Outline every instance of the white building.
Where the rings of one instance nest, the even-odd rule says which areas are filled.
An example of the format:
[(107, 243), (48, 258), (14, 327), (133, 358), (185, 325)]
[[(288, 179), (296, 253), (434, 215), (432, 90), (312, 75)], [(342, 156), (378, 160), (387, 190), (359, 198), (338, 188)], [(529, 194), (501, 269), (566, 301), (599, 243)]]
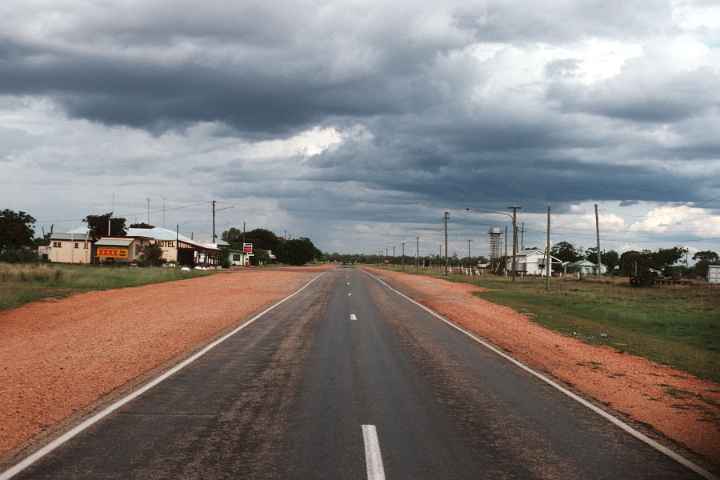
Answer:
[[(516, 272), (526, 275), (539, 276), (546, 276), (545, 261), (546, 257), (544, 251), (539, 249), (526, 249), (516, 254)], [(507, 271), (512, 272), (512, 256), (510, 255), (507, 259), (507, 263), (506, 265)], [(550, 256), (552, 264), (562, 265), (562, 261), (555, 257)]]
[(708, 272), (707, 279), (709, 283), (720, 284), (720, 265), (709, 265), (708, 268)]
[[(597, 264), (593, 262), (585, 259), (574, 262), (567, 264), (567, 271), (571, 273), (579, 273), (582, 275), (594, 275), (598, 274), (598, 268)], [(607, 268), (605, 264), (601, 264), (599, 274), (601, 275), (607, 273)]]
[(58, 263), (72, 263), (89, 264), (92, 260), (92, 254), (93, 242), (89, 240), (87, 233), (61, 233), (55, 232), (50, 237), (50, 243), (48, 247), (48, 261)]

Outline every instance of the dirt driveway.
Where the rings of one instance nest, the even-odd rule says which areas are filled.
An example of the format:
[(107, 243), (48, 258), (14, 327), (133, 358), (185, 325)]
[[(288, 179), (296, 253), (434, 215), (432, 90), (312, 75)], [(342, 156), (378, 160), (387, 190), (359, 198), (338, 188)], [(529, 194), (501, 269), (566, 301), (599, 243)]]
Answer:
[(372, 272), (419, 302), (431, 308), (462, 327), (475, 333), (508, 352), (514, 357), (540, 371), (548, 373), (587, 397), (592, 398), (637, 422), (649, 425), (669, 438), (706, 458), (716, 466), (720, 466), (720, 385), (636, 356), (620, 353), (608, 347), (593, 346), (549, 330), (531, 321), (525, 316), (507, 307), (494, 304), (473, 295), (479, 288), (468, 284), (456, 283), (424, 276), (367, 268)]
[(299, 269), (249, 270), (161, 284), (82, 294), (58, 301), (40, 301), (0, 314), (0, 456), (7, 458), (30, 441), (56, 430), (63, 422), (84, 412), (101, 398), (110, 396), (143, 378), (146, 373), (169, 364), (228, 329), (241, 323), (252, 314), (288, 295), (320, 272), (323, 268), (308, 267)]

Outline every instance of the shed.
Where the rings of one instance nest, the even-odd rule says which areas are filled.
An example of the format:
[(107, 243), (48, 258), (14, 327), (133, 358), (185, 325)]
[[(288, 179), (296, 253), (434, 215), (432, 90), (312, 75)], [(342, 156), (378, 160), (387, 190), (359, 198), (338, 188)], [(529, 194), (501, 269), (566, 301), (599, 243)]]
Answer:
[(95, 256), (100, 263), (117, 262), (132, 262), (137, 260), (142, 250), (142, 248), (149, 240), (145, 238), (137, 237), (104, 237), (95, 242)]
[(708, 268), (708, 272), (707, 279), (709, 283), (718, 284), (720, 284), (720, 265), (709, 265)]

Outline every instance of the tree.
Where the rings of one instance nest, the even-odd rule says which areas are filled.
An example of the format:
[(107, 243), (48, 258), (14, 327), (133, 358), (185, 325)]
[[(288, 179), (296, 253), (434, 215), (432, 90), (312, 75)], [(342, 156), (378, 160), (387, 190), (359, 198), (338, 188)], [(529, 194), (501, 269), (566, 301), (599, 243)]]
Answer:
[(316, 248), (310, 239), (306, 238), (300, 238), (296, 239), (285, 241), (278, 253), (278, 258), (281, 262), (293, 265), (303, 265), (322, 255), (320, 251)]
[(703, 277), (707, 277), (708, 269), (708, 265), (716, 264), (720, 262), (720, 256), (716, 252), (707, 250), (705, 251), (698, 251), (693, 255), (692, 259), (696, 261), (694, 268), (694, 273), (698, 276)]
[(0, 252), (19, 249), (33, 245), (34, 230), (33, 226), (36, 221), (32, 216), (25, 212), (21, 211), (16, 212), (12, 210), (7, 209), (0, 211)]
[(628, 251), (623, 253), (620, 257), (621, 272), (626, 276), (635, 275), (637, 267), (637, 273), (641, 273), (649, 268), (667, 271), (683, 257), (687, 250), (681, 247), (673, 247), (668, 249), (658, 249), (657, 251), (645, 250), (641, 252), (635, 251)]
[(88, 224), (89, 231), (89, 235), (92, 240), (97, 240), (102, 237), (106, 236), (110, 236), (108, 230), (108, 219), (110, 219), (110, 225), (112, 236), (122, 236), (126, 235), (125, 218), (112, 217), (112, 212), (102, 215), (88, 215), (83, 221)]
[(617, 251), (613, 250), (602, 252), (601, 257), (602, 261), (607, 267), (607, 271), (610, 272), (614, 271), (617, 266), (619, 265), (619, 261), (620, 257)]
[[(612, 272), (619, 263), (619, 254), (613, 250), (603, 251), (601, 254), (601, 263), (606, 266), (608, 272)], [(585, 252), (585, 259), (593, 263), (597, 262), (597, 247), (589, 247)]]
[(233, 227), (223, 232), (221, 236), (222, 240), (232, 245), (241, 243), (243, 238), (243, 233), (240, 229)]
[(668, 249), (659, 249), (655, 252), (650, 252), (650, 264), (655, 268), (664, 270), (675, 264), (687, 253), (687, 249), (682, 247), (673, 247)]
[(574, 262), (582, 258), (577, 249), (570, 243), (565, 241), (561, 241), (553, 246), (551, 249), (551, 255), (559, 259), (564, 262)]
[[(275, 235), (272, 231), (264, 229), (255, 229), (245, 233), (246, 243), (253, 243), (255, 249), (270, 250), (274, 252), (278, 251), (283, 240)], [(240, 242), (242, 238), (240, 235)], [(232, 243), (229, 240), (228, 243)]]
[(161, 266), (164, 262), (162, 249), (159, 244), (155, 243), (151, 243), (145, 245), (142, 249), (140, 254), (138, 263), (143, 266)]
[(142, 222), (140, 223), (134, 223), (129, 226), (129, 228), (152, 229), (156, 227), (147, 223)]
[(621, 273), (626, 276), (630, 276), (636, 274), (636, 265), (639, 272), (648, 266), (648, 255), (649, 251), (640, 252), (638, 251), (631, 250), (623, 253), (620, 257), (620, 261)]

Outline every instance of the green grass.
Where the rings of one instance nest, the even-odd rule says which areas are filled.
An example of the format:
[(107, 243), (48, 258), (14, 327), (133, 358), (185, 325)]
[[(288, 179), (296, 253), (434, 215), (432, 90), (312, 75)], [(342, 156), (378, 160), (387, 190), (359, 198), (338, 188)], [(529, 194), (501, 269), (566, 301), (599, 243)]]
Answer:
[(61, 298), (76, 293), (98, 290), (137, 286), (209, 275), (213, 271), (183, 271), (173, 268), (145, 268), (117, 266), (71, 265), (47, 264), (0, 264), (0, 310), (12, 308), (43, 298)]
[[(686, 286), (643, 288), (632, 288), (624, 282), (607, 283), (553, 279), (549, 293), (545, 290), (543, 281), (538, 279), (523, 279), (513, 283), (506, 278), (489, 275), (472, 280), (461, 275), (451, 275), (449, 280), (474, 284), (489, 289), (476, 295), (492, 302), (508, 306), (527, 315), (536, 322), (546, 327), (593, 344), (602, 344), (684, 370), (700, 377), (720, 381), (720, 289), (700, 286)], [(435, 272), (428, 275), (439, 276)]]

